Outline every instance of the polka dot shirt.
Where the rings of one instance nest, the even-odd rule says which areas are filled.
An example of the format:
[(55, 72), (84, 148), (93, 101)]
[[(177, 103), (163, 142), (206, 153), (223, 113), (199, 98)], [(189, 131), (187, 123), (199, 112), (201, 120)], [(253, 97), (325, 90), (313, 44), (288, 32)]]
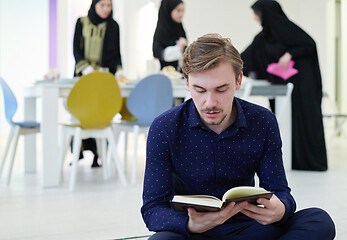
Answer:
[[(141, 211), (147, 227), (152, 231), (171, 231), (188, 235), (186, 224), (188, 217), (187, 213), (175, 211), (171, 206), (170, 202), (175, 194), (206, 194), (215, 196), (219, 198), (230, 188), (238, 186), (253, 186), (255, 173), (259, 176), (261, 186), (266, 189), (275, 192), (276, 196), (282, 200), (286, 207), (285, 220), (295, 212), (295, 202), (290, 193), (283, 166), (281, 149), (282, 145), (278, 126), (275, 115), (267, 109), (240, 99), (235, 98), (234, 105), (237, 109), (237, 118), (234, 123), (218, 135), (203, 124), (199, 117), (192, 99), (164, 113), (155, 119), (150, 128), (147, 143), (146, 166), (143, 193), (143, 204)], [(232, 218), (246, 217), (240, 214)]]

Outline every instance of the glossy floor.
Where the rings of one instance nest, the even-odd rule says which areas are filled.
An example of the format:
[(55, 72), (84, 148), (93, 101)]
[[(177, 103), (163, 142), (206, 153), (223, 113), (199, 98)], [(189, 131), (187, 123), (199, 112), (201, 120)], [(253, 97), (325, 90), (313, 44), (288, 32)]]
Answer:
[[(76, 191), (71, 194), (68, 190), (68, 182), (70, 167), (66, 164), (64, 174), (65, 180), (60, 188), (41, 189), (39, 174), (22, 174), (20, 161), (16, 161), (12, 181), (8, 188), (1, 180), (0, 185), (0, 239), (113, 239), (117, 239), (150, 234), (143, 223), (140, 213), (145, 149), (144, 138), (140, 146), (139, 157), (142, 161), (138, 163), (137, 181), (136, 185), (123, 188), (116, 176), (105, 182), (102, 175), (102, 169), (90, 169), (92, 155), (87, 153), (86, 159), (79, 162)], [(288, 171), (287, 175), (293, 194), (297, 201), (298, 209), (315, 206), (323, 208), (329, 212), (335, 222), (337, 230), (337, 239), (347, 239), (347, 201), (347, 186), (346, 182), (347, 164), (347, 140), (341, 139), (329, 143), (329, 171), (325, 172), (293, 171)], [(131, 151), (129, 151), (129, 159), (131, 159)], [(21, 155), (19, 150), (17, 157)]]

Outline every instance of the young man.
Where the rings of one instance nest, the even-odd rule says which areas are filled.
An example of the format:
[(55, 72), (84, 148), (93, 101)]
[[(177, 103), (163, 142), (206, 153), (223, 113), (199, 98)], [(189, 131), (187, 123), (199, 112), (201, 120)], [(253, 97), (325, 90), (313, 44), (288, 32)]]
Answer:
[[(184, 54), (182, 67), (188, 89), (191, 93), (192, 99), (166, 112), (154, 120), (148, 135), (146, 169), (144, 182), (142, 216), (149, 230), (157, 232), (149, 239), (153, 240), (162, 239), (267, 239), (333, 239), (335, 235), (334, 223), (328, 214), (320, 209), (307, 209), (295, 213), (296, 205), (288, 186), (282, 162), (281, 141), (276, 118), (269, 110), (234, 97), (235, 91), (241, 87), (243, 63), (238, 52), (228, 40), (218, 35), (209, 34), (199, 38), (187, 48)], [(259, 176), (260, 186), (275, 193), (270, 200), (258, 198), (259, 206), (246, 202), (232, 203), (219, 212), (198, 212), (191, 208), (186, 212), (176, 212), (169, 203), (175, 194), (207, 194), (221, 198), (224, 192), (233, 187), (240, 186), (253, 186), (255, 173)]]

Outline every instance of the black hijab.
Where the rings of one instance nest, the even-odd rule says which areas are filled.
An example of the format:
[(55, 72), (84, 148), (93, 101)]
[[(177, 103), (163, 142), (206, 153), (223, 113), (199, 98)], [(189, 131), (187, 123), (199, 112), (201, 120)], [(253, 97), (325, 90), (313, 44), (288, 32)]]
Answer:
[[(101, 0), (93, 0), (91, 4), (90, 8), (88, 12), (88, 16), (91, 22), (95, 25), (97, 25), (103, 22), (112, 20), (113, 12), (113, 10), (106, 19), (101, 18), (96, 12), (95, 5)], [(111, 2), (112, 4), (112, 1)]]
[[(106, 66), (110, 68), (110, 72), (114, 73), (116, 71), (116, 67), (121, 64), (121, 60), (119, 50), (120, 52), (119, 45), (119, 27), (117, 23), (113, 18), (113, 11), (112, 9), (109, 15), (106, 19), (101, 18), (96, 12), (95, 5), (101, 0), (93, 0), (88, 13), (88, 17), (93, 24), (97, 25), (103, 22), (107, 22), (106, 30), (104, 40), (103, 50), (102, 57), (102, 61), (101, 65)], [(114, 52), (116, 51), (117, 58), (114, 57)]]
[(287, 47), (302, 45), (311, 44), (315, 41), (311, 38), (308, 34), (295, 24), (291, 21), (288, 18), (283, 11), (279, 3), (273, 0), (260, 0), (255, 2), (251, 7), (255, 12), (262, 20), (263, 33), (265, 38), (273, 38), (282, 44)]
[(174, 46), (179, 38), (182, 37), (186, 38), (186, 34), (183, 27), (182, 23), (177, 23), (171, 18), (171, 13), (180, 3), (184, 2), (180, 0), (162, 0), (159, 10), (157, 26), (155, 32), (153, 42), (156, 42), (159, 48), (153, 47), (153, 54), (155, 58), (161, 58), (161, 51), (169, 46)]

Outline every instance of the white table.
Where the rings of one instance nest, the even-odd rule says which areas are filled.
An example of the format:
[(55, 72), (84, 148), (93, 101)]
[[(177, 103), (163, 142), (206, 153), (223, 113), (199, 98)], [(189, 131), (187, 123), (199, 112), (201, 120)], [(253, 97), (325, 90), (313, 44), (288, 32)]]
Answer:
[[(56, 187), (60, 185), (59, 180), (58, 164), (59, 141), (58, 138), (58, 99), (67, 97), (74, 83), (60, 82), (55, 83), (43, 83), (24, 88), (24, 116), (25, 120), (36, 120), (36, 102), (37, 98), (41, 98), (41, 114), (42, 116), (40, 120), (41, 124), (42, 148), (42, 168), (41, 183), (43, 187)], [(36, 172), (36, 142), (35, 136), (25, 136), (24, 147), (24, 168), (25, 172)], [(251, 95), (274, 97), (279, 104), (285, 94), (286, 86), (269, 86), (255, 85), (252, 89)], [(285, 161), (288, 165), (291, 161), (291, 107), (289, 107), (285, 118), (290, 121), (284, 124), (285, 128), (281, 129), (282, 138), (284, 143)], [(173, 93), (174, 97), (185, 98), (187, 94), (186, 86), (183, 80), (173, 84)], [(120, 84), (122, 97), (127, 97), (135, 84)], [(240, 89), (238, 94), (242, 94), (242, 89)], [(280, 104), (275, 105), (280, 106)]]

